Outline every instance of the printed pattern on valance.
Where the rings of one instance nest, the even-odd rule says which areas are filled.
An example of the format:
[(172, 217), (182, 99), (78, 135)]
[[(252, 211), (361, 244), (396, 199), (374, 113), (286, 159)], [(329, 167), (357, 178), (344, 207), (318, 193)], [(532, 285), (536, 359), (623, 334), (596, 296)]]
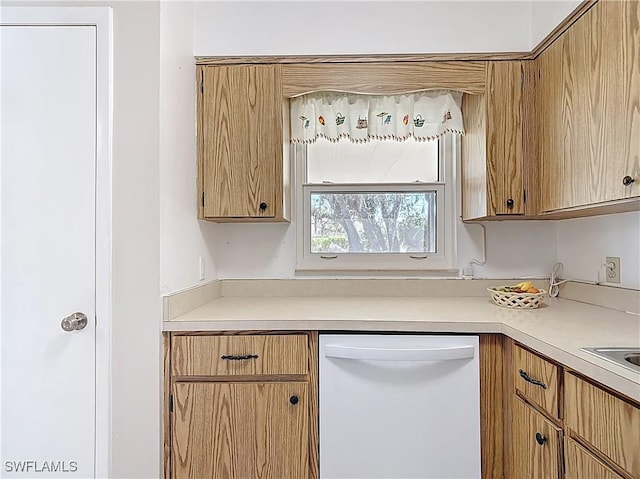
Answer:
[(291, 141), (298, 143), (310, 143), (321, 137), (334, 141), (346, 138), (353, 142), (364, 142), (373, 139), (389, 139), (402, 141), (412, 137), (419, 141), (433, 140), (448, 132), (455, 134), (464, 134), (462, 115), (460, 106), (462, 93), (444, 90), (432, 90), (399, 95), (379, 96), (333, 92), (316, 92), (291, 99)]

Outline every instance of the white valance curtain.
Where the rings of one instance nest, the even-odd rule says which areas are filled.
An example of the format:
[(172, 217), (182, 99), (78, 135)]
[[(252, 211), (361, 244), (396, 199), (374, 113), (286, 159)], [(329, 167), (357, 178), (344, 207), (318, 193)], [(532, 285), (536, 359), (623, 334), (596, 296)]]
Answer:
[(461, 107), (462, 93), (445, 90), (432, 90), (399, 95), (379, 96), (333, 92), (319, 92), (305, 95), (291, 99), (291, 142), (311, 143), (321, 136), (333, 142), (345, 137), (354, 142), (364, 142), (373, 139), (392, 139), (400, 141), (412, 137), (419, 141), (433, 140), (448, 132), (458, 134), (464, 134)]

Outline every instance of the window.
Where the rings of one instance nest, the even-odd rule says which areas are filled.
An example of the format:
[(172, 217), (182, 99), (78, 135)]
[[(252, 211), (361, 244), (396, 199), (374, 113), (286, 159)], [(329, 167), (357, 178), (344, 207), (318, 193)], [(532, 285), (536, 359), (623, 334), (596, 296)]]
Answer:
[(412, 137), (404, 141), (373, 140), (363, 143), (353, 143), (346, 139), (334, 142), (321, 138), (310, 144), (294, 145), (298, 207), (296, 212), (298, 243), (297, 266), (299, 270), (450, 270), (454, 263), (454, 199), (453, 166), (457, 147), (456, 137), (445, 135), (434, 141), (415, 141)]

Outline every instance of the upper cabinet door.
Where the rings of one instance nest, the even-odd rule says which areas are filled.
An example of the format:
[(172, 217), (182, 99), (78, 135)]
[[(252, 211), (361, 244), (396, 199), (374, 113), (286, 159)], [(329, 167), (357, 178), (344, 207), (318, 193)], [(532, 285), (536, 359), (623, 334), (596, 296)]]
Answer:
[(564, 191), (565, 179), (565, 163), (563, 131), (564, 127), (563, 119), (564, 113), (562, 69), (563, 62), (562, 53), (566, 34), (557, 39), (538, 59), (539, 76), (538, 89), (540, 93), (538, 100), (539, 110), (538, 123), (540, 132), (539, 143), (541, 163), (541, 186), (542, 190), (541, 201), (541, 211), (550, 211), (563, 207), (563, 198), (567, 196)]
[[(640, 196), (640, 1), (600, 1), (586, 19), (590, 24), (583, 37), (589, 46), (586, 53), (593, 61), (586, 66), (592, 71), (589, 98), (595, 109), (599, 107), (599, 116), (587, 111), (586, 118), (592, 118), (592, 133), (595, 141), (591, 146), (591, 150), (597, 153), (591, 159), (594, 172), (592, 190), (598, 192), (591, 202), (607, 201)], [(623, 183), (624, 176), (635, 178), (635, 182), (626, 187)], [(594, 66), (599, 62), (599, 67)]]
[(523, 138), (524, 125), (523, 120), (523, 61), (488, 61), (486, 69), (486, 92), (480, 95), (464, 95), (462, 106), (466, 133), (462, 138), (462, 216), (464, 220), (498, 217), (511, 215), (536, 214), (525, 210), (523, 178), (523, 157), (524, 153)]
[(523, 77), (522, 62), (518, 61), (501, 62), (493, 61), (487, 64), (487, 166), (489, 211), (496, 215), (524, 214), (523, 176), (523, 152), (522, 91)]
[(283, 160), (283, 97), (280, 65), (201, 66), (201, 86), (199, 108), (200, 185), (202, 192), (201, 216), (205, 218), (274, 218), (281, 215)]
[[(581, 18), (539, 57), (541, 98), (541, 149), (544, 179), (543, 212), (640, 196), (640, 109), (640, 23), (640, 2), (600, 1)], [(622, 180), (627, 175), (636, 181), (625, 187)]]

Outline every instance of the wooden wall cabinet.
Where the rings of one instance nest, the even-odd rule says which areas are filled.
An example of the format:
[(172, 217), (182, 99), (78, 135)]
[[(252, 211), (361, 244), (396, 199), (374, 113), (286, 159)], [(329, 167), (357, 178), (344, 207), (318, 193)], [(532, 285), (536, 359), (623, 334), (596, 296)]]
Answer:
[(599, 0), (534, 60), (487, 62), (486, 92), (481, 95), (465, 95), (462, 108), (467, 134), (462, 140), (462, 216), (464, 220), (534, 217), (557, 219), (639, 210), (640, 206), (640, 101), (640, 2)]
[(530, 164), (536, 159), (528, 144), (532, 139), (525, 130), (531, 122), (527, 120), (534, 112), (528, 105), (531, 95), (530, 90), (524, 87), (530, 83), (529, 61), (488, 61), (487, 65), (485, 93), (480, 95), (464, 95), (462, 107), (466, 133), (462, 138), (462, 216), (464, 220), (487, 218), (505, 218), (537, 214), (526, 200), (535, 195), (535, 191), (526, 192), (525, 188), (536, 176), (525, 178), (527, 174), (535, 174), (537, 169)]
[[(614, 203), (620, 204), (619, 211), (637, 209), (638, 202), (627, 199), (640, 197), (640, 61), (640, 1), (599, 1), (537, 58), (536, 62), (540, 72), (538, 103), (538, 125), (542, 175), (542, 200), (541, 211), (546, 213)], [(625, 187), (622, 181), (626, 177), (636, 180)]]
[(167, 378), (169, 419), (169, 431), (165, 430), (165, 446), (168, 450), (165, 477), (175, 479), (280, 479), (284, 478), (317, 479), (317, 333), (244, 335), (173, 334), (170, 338), (170, 373)]
[(268, 65), (209, 65), (196, 67), (200, 86), (198, 93), (198, 182), (199, 218), (220, 222), (231, 221), (289, 221), (289, 145), (288, 102), (283, 98), (282, 83), (282, 65), (272, 64)]

